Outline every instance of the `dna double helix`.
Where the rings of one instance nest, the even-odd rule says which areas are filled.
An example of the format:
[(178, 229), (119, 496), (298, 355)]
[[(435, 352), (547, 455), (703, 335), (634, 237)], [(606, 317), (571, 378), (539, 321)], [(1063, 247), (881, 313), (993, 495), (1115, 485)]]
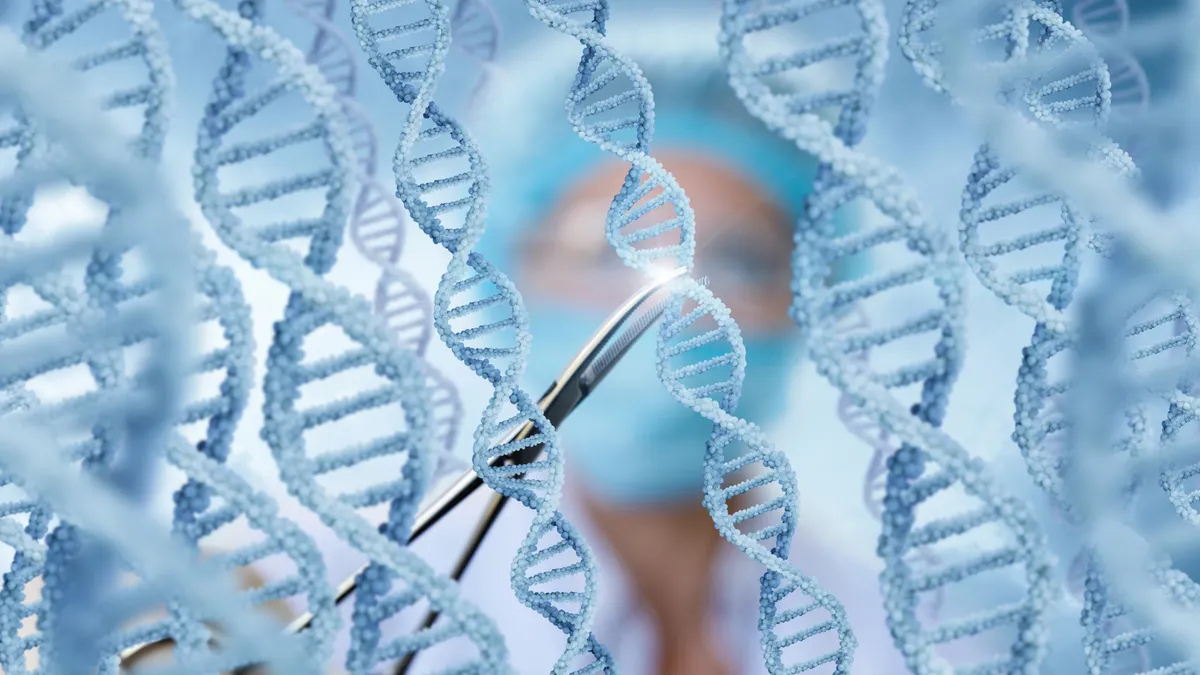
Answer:
[(472, 58), (482, 69), (482, 73), (471, 92), (468, 102), (468, 110), (473, 111), (478, 108), (495, 74), (494, 62), (500, 46), (500, 21), (491, 2), (487, 0), (459, 0), (451, 14), (452, 46)]
[[(1107, 273), (1082, 301), (1076, 367), (1081, 385), (1071, 393), (1079, 432), (1072, 440), (1078, 445), (1072, 451), (1072, 459), (1081, 470), (1077, 478), (1080, 491), (1087, 495), (1080, 519), (1088, 523), (1115, 515), (1105, 512), (1106, 505), (1118, 500), (1128, 478), (1123, 474), (1137, 470), (1136, 464), (1123, 457), (1112, 458), (1103, 450), (1112, 422), (1128, 404), (1128, 400), (1143, 398), (1143, 369), (1131, 368), (1130, 358), (1139, 356), (1125, 345), (1129, 332), (1120, 320), (1143, 304), (1144, 293), (1128, 292), (1149, 280), (1151, 284), (1163, 281), (1148, 269), (1131, 268), (1127, 260), (1104, 260)], [(1195, 673), (1194, 649), (1171, 664), (1151, 664), (1146, 649), (1162, 629), (1180, 628), (1178, 615), (1164, 621), (1151, 607), (1150, 593), (1158, 593), (1170, 609), (1182, 610), (1192, 617), (1200, 605), (1200, 584), (1171, 567), (1169, 559), (1152, 557), (1157, 554), (1138, 533), (1119, 542), (1101, 540), (1089, 563), (1084, 612), (1081, 620), (1085, 628), (1085, 654), (1090, 673)], [(1141, 561), (1144, 570), (1112, 569), (1122, 556), (1138, 549), (1150, 554)], [(1118, 660), (1132, 651), (1137, 658), (1134, 662)], [(1131, 600), (1141, 605), (1135, 615)], [(1164, 421), (1164, 450), (1168, 440)], [(1126, 578), (1117, 584), (1123, 571)], [(1158, 588), (1145, 588), (1146, 582)]]
[[(804, 672), (832, 662), (836, 672), (848, 672), (857, 643), (840, 602), (787, 561), (796, 524), (796, 482), (786, 455), (776, 450), (756, 425), (735, 415), (745, 369), (745, 350), (739, 330), (724, 304), (702, 286), (686, 279), (676, 292), (658, 336), (659, 375), (671, 396), (715, 424), (705, 463), (705, 502), (720, 533), (767, 570), (762, 579), (760, 626), (765, 660), (771, 672)], [(567, 102), (568, 118), (581, 138), (632, 164), (621, 189), (610, 206), (605, 235), (624, 263), (646, 274), (667, 262), (690, 267), (694, 251), (694, 214), (676, 181), (648, 154), (653, 130), (653, 103), (649, 87), (636, 65), (605, 43), (604, 32), (607, 2), (539, 2), (528, 0), (529, 12), (548, 26), (576, 38), (585, 48)], [(776, 4), (746, 12), (744, 28), (770, 25), (774, 17), (796, 14), (796, 7)], [(778, 497), (731, 512), (730, 501), (752, 489), (773, 483)], [(728, 345), (728, 354), (688, 364), (688, 352), (711, 343)], [(744, 8), (727, 4), (721, 46), (728, 51), (730, 25)], [(805, 65), (804, 58), (774, 61), (762, 72), (780, 72)], [(771, 525), (749, 532), (738, 525), (769, 513)], [(806, 643), (815, 658), (784, 650)]]
[(1130, 12), (1127, 0), (1082, 0), (1073, 6), (1071, 14), (1071, 23), (1086, 33), (1107, 36), (1118, 36), (1129, 28)]
[[(252, 375), (252, 351), (249, 312), (232, 271), (215, 265), (212, 256), (196, 244), (193, 278), (198, 294), (194, 326), (199, 329), (214, 323), (226, 344), (200, 355), (182, 382), (190, 387), (212, 375), (225, 375), (211, 397), (186, 402), (173, 423), (200, 441), (191, 442), (173, 432), (167, 460), (188, 477), (175, 496), (174, 528), (195, 544), (242, 516), (267, 536), (265, 541), (216, 555), (211, 562), (229, 570), (279, 552), (287, 542), (302, 562), (300, 575), (253, 591), (249, 600), (253, 606), (287, 595), (307, 593), (311, 610), (323, 629), (335, 618), (330, 591), (324, 586), (323, 563), (312, 543), (297, 527), (269, 514), (270, 497), (252, 492), (225, 467), (186, 469), (197, 464), (190, 451), (222, 463), (228, 456), (233, 434), (246, 402)], [(83, 3), (65, 16), (62, 2), (47, 17), (47, 8), (36, 4), (25, 42), (60, 57), (73, 56), (75, 69), (115, 90), (102, 99), (111, 119), (126, 111), (140, 112), (140, 130), (133, 142), (134, 152), (156, 160), (166, 131), (164, 107), (169, 97), (171, 74), (159, 29), (150, 17), (149, 3)], [(185, 621), (186, 608), (173, 602), (169, 616), (107, 635), (102, 652), (105, 668), (116, 668), (116, 654), (141, 644), (169, 638), (178, 645), (177, 658), (185, 657), (187, 649), (207, 650), (208, 632), (198, 621)], [(46, 307), (11, 323), (8, 338), (15, 339), (69, 324), (87, 301), (76, 293), (69, 278), (34, 287)], [(83, 282), (91, 299), (103, 305), (144, 302), (157, 288), (143, 280), (123, 279), (119, 258), (95, 256)], [(109, 463), (115, 439), (106, 432), (72, 447), (68, 453), (94, 471)], [(23, 586), (40, 571), (17, 558), (8, 573), (4, 602), (23, 613)], [(108, 363), (89, 358), (93, 377), (104, 392), (127, 386), (119, 353)], [(104, 21), (115, 13), (132, 32), (131, 38), (95, 49), (89, 28)], [(36, 631), (10, 647), (3, 657), (6, 672), (25, 672), (25, 653), (40, 643), (43, 636)], [(49, 535), (52, 565), (64, 564), (53, 559), (59, 549), (73, 547), (78, 536), (68, 524)], [(24, 227), (29, 201), (23, 194), (25, 209), (9, 200), (5, 231), (14, 236)], [(55, 614), (70, 611), (55, 606), (57, 574), (45, 575), (49, 599), (45, 604), (45, 625), (54, 626)], [(122, 61), (141, 61), (141, 80), (122, 88)], [(36, 536), (44, 536), (48, 511), (33, 512), (27, 531)], [(153, 336), (132, 330), (121, 347), (131, 348)], [(210, 508), (213, 496), (226, 501), (221, 508)], [(24, 148), (33, 148), (32, 133), (25, 133)], [(19, 622), (5, 627), (15, 637)], [(28, 161), (37, 157), (27, 152), (21, 158)], [(215, 474), (211, 483), (198, 477)]]
[[(1065, 197), (1040, 187), (1030, 189), (1017, 169), (1002, 164), (996, 151), (986, 145), (977, 153), (964, 195), (959, 237), (965, 258), (981, 282), (1003, 300), (1038, 321), (1029, 346), (1025, 348), (1016, 391), (1015, 438), (1034, 480), (1069, 518), (1073, 515), (1073, 502), (1065, 488), (1064, 477), (1076, 460), (1063, 452), (1072, 427), (1058, 402), (1072, 390), (1070, 379), (1052, 379), (1054, 357), (1069, 358), (1076, 340), (1063, 315), (1073, 296), (1082, 263), (1082, 245), (1106, 257), (1111, 251), (1106, 233), (1090, 227), (1093, 220)], [(1064, 22), (1054, 6), (1017, 2), (1007, 4), (1004, 20), (978, 30), (976, 39), (1005, 42), (1009, 64), (1038, 59), (1036, 76), (1022, 84), (1021, 97), (1014, 96), (1038, 122), (1057, 129), (1103, 126), (1111, 105), (1111, 81), (1105, 61), (1087, 50), (1084, 35)], [(1108, 596), (1103, 574), (1095, 568), (1095, 556), (1086, 548), (1077, 558), (1086, 570), (1083, 621), (1090, 672), (1116, 672), (1108, 668), (1147, 668), (1145, 647), (1153, 636), (1145, 627), (1129, 631), (1132, 619), (1127, 607)], [(1187, 297), (1169, 291), (1142, 298), (1127, 315), (1124, 333), (1134, 360), (1147, 359), (1176, 351), (1189, 356), (1195, 344), (1193, 307)], [(1124, 409), (1125, 433), (1112, 447), (1113, 452), (1129, 456), (1146, 442), (1147, 414), (1139, 405)], [(1058, 207), (1060, 225), (1034, 230), (1030, 224), (1041, 226), (1039, 206)], [(999, 223), (1008, 239), (982, 244), (981, 225)], [(1182, 406), (1171, 403), (1161, 441), (1169, 440), (1169, 426), (1183, 419)], [(932, 52), (928, 48), (908, 54), (920, 74), (932, 72), (929, 63), (919, 61)], [(1118, 151), (1112, 164), (1117, 172), (1128, 174), (1132, 163)], [(926, 13), (911, 32), (932, 27), (934, 7), (926, 5)], [(1062, 254), (1057, 262), (1045, 265), (1046, 249)], [(1035, 284), (1049, 281), (1045, 301), (1039, 297)], [(1132, 650), (1136, 655), (1136, 664), (1115, 659)], [(1012, 270), (1015, 261), (1044, 263)], [(997, 195), (1005, 200), (988, 207), (984, 199)], [(1135, 484), (1125, 486), (1126, 501), (1134, 494)], [(1177, 328), (1170, 336), (1159, 329), (1168, 325)], [(1031, 42), (1031, 35), (1040, 32), (1040, 38)]]
[[(76, 45), (76, 70), (103, 78), (104, 67), (132, 60), (142, 67), (137, 85), (111, 93), (102, 104), (112, 114), (145, 105), (133, 149), (144, 156), (156, 156), (162, 145), (166, 123), (164, 101), (171, 87), (171, 73), (157, 25), (150, 16), (150, 5), (136, 2), (90, 3), (67, 15), (62, 2), (34, 2), (24, 30), (23, 41), (33, 49), (70, 54), (74, 44), (86, 40), (88, 28), (115, 14), (129, 30), (129, 39), (99, 50), (80, 51)], [(78, 320), (89, 300), (111, 303), (120, 300), (109, 294), (116, 289), (103, 282), (103, 274), (119, 273), (119, 257), (108, 260), (96, 257), (85, 283), (88, 298), (82, 297), (65, 278), (36, 284), (36, 291), (51, 307), (28, 324), (10, 323), (10, 338), (19, 338), (31, 330)], [(0, 139), (0, 147), (16, 147), (16, 168), (19, 172), (46, 152), (41, 136), (19, 112)], [(25, 583), (43, 571), (16, 555), (8, 575), (14, 584), (3, 589), (4, 603), (23, 613), (32, 613), (32, 608), (22, 608)], [(8, 237), (20, 233), (33, 200), (33, 190), (7, 196), (0, 204), (0, 224)], [(99, 389), (117, 387), (121, 358), (111, 351), (102, 355), (86, 354), (90, 373)], [(117, 429), (100, 430), (82, 458), (91, 469), (103, 471), (112, 460)], [(71, 525), (60, 524), (47, 540), (51, 567), (75, 565), (63, 548), (65, 542), (75, 543), (79, 536)], [(26, 532), (39, 540), (47, 536), (50, 513), (27, 501), (17, 513), (30, 513)], [(40, 640), (40, 634), (9, 644), (5, 660), (24, 670), (24, 650)], [(58, 608), (52, 600), (46, 602), (38, 620), (53, 626), (57, 613), (68, 614), (77, 598), (67, 597)], [(46, 581), (51, 592), (61, 580), (53, 575)], [(18, 625), (5, 627), (15, 639)], [(82, 596), (96, 589), (79, 589)]]
[[(453, 254), (435, 294), (435, 325), (442, 340), (465, 365), (495, 388), (474, 436), (473, 469), (489, 487), (536, 512), (512, 566), (511, 584), (517, 598), (568, 635), (554, 672), (616, 672), (610, 653), (591, 635), (596, 573), (592, 552), (558, 508), (563, 482), (562, 456), (554, 429), (519, 383), (529, 348), (528, 318), (519, 294), (507, 276), (471, 249), (483, 234), (483, 209), (490, 185), (484, 161), (470, 136), (432, 101), (432, 91), (444, 69), (450, 29), (450, 10), (438, 0), (400, 2), (382, 5), (354, 1), (352, 17), (361, 45), (370, 62), (401, 103), (410, 107), (394, 161), (398, 195), (424, 233)], [(510, 463), (505, 459), (521, 449), (541, 444), (544, 457), (525, 464)], [(496, 444), (496, 440), (528, 422), (535, 432), (521, 442)], [(398, 40), (405, 41), (386, 53), (383, 44)]]
[[(845, 427), (872, 450), (862, 489), (864, 505), (873, 518), (882, 524), (887, 501), (888, 479), (887, 464), (896, 449), (886, 429), (881, 426), (878, 420), (856, 405), (851, 397), (844, 392), (839, 395), (837, 406), (837, 414)], [(835, 328), (838, 334), (850, 335), (870, 331), (871, 323), (864, 309), (859, 305), (854, 305), (842, 318)], [(923, 608), (926, 620), (936, 621), (944, 601), (945, 587), (936, 589)], [(934, 569), (941, 563), (940, 559), (931, 549), (921, 549), (917, 556), (928, 569)], [(870, 355), (868, 350), (847, 355), (846, 360), (863, 369), (869, 368)]]
[[(15, 146), (36, 149), (25, 153), (14, 174), (0, 181), (0, 196), (17, 201), (63, 179), (84, 187), (108, 208), (108, 220), (99, 231), (65, 237), (53, 243), (30, 247), (5, 236), (0, 244), (5, 253), (4, 296), (26, 287), (42, 301), (39, 309), (4, 322), (5, 388), (86, 365), (93, 383), (85, 391), (51, 401), (32, 400), (5, 415), (4, 481), (23, 487), (28, 498), (9, 505), (4, 530), (14, 529), (8, 517), (24, 509), (32, 514), (17, 548), (14, 564), (5, 576), (3, 665), (6, 672), (26, 672), (25, 653), (38, 648), (44, 670), (91, 668), (101, 659), (101, 672), (115, 672), (115, 652), (132, 639), (171, 631), (187, 645), (186, 633), (199, 630), (201, 620), (220, 623), (230, 631), (222, 650), (193, 655), (183, 666), (208, 670), (237, 666), (239, 657), (315, 673), (289, 648), (273, 643), (274, 627), (246, 613), (247, 603), (212, 581), (211, 567), (199, 568), (178, 544), (167, 539), (136, 507), (144, 496), (157, 448), (172, 445), (171, 460), (197, 481), (236, 498), (251, 520), (263, 523), (270, 515), (231, 474), (178, 438), (172, 426), (207, 422), (208, 437), (217, 446), (239, 412), (236, 396), (187, 404), (183, 392), (187, 373), (227, 369), (225, 384), (232, 390), (245, 375), (237, 358), (238, 321), (222, 322), (230, 337), (232, 360), (212, 352), (192, 365), (184, 336), (191, 326), (191, 294), (198, 289), (212, 301), (198, 308), (201, 319), (238, 318), (236, 283), (226, 269), (205, 268), (204, 252), (195, 248), (199, 271), (189, 264), (187, 222), (163, 199), (168, 193), (148, 164), (132, 162), (122, 134), (100, 107), (113, 108), (114, 95), (97, 104), (81, 93), (97, 91), (82, 75), (104, 58), (77, 58), (70, 74), (48, 64), (0, 35), (0, 53), (8, 68), (0, 77), (0, 100), (7, 102), (4, 118), (17, 121)], [(187, 617), (174, 616), (154, 628), (117, 630), (161, 602), (187, 604)], [(158, 91), (145, 97), (144, 134), (133, 147), (154, 150), (149, 138), (162, 133)], [(45, 604), (24, 606), (18, 592), (44, 554)], [(139, 574), (143, 583), (132, 587), (106, 588), (114, 562)], [(140, 279), (121, 278), (131, 252), (149, 262)], [(14, 627), (29, 615), (37, 615), (42, 633), (18, 639)], [(78, 27), (106, 7), (101, 2), (65, 19), (64, 25)], [(126, 349), (146, 346), (137, 368), (129, 371)], [(145, 7), (123, 7), (124, 18), (146, 19)], [(130, 48), (105, 50), (99, 56), (137, 53), (139, 39)], [(34, 22), (30, 33), (57, 28), (53, 21)], [(41, 544), (52, 513), (62, 521)], [(157, 29), (145, 22), (136, 31), (144, 36)], [(22, 229), (26, 213), (19, 211), (13, 229)], [(93, 574), (82, 584), (77, 571), (83, 567)], [(229, 297), (233, 312), (223, 311)]]
[[(850, 397), (841, 394), (837, 403), (837, 413), (844, 427), (873, 451), (862, 487), (864, 505), (874, 518), (882, 519), (886, 473), (884, 465), (894, 450), (886, 430), (880, 427), (876, 420), (854, 405)], [(848, 334), (869, 329), (870, 321), (862, 307), (855, 304), (842, 318), (837, 327), (839, 333)], [(869, 352), (864, 351), (850, 356), (852, 360), (863, 365), (869, 362)]]
[[(214, 30), (228, 45), (228, 54), (199, 130), (194, 168), (196, 199), (222, 241), (254, 266), (265, 271), (292, 291), (268, 355), (262, 437), (268, 443), (289, 493), (372, 561), (358, 581), (348, 668), (361, 673), (377, 660), (391, 660), (461, 636), (475, 647), (471, 667), (481, 672), (508, 672), (506, 651), (496, 625), (460, 596), (456, 585), (433, 570), (404, 546), (436, 463), (427, 371), (415, 354), (402, 348), (366, 302), (322, 278), (334, 265), (350, 203), (354, 154), (337, 93), (295, 47), (258, 21), (258, 5), (243, 2), (239, 16), (205, 0), (181, 0), (178, 7), (191, 19)], [(444, 623), (380, 645), (379, 624), (387, 617), (421, 602), (442, 615)], [(381, 426), (361, 423), (374, 413), (385, 413), (387, 434), (356, 443), (352, 429)], [(320, 385), (349, 396), (317, 405), (304, 399)], [(387, 522), (376, 529), (362, 512), (386, 504)], [(238, 169), (252, 181), (273, 174), (275, 179), (234, 189)], [(337, 471), (370, 466), (353, 480), (335, 481)], [(313, 337), (319, 332), (338, 341), (334, 348)], [(280, 132), (281, 121), (297, 117), (297, 126)], [(288, 221), (289, 211), (311, 214), (315, 203), (317, 213)], [(399, 467), (380, 470), (379, 459), (400, 463)], [(309, 447), (334, 448), (310, 455)], [(364, 487), (360, 479), (368, 474), (375, 480)], [(303, 257), (290, 244), (305, 246)], [(321, 355), (305, 358), (310, 349)], [(288, 202), (292, 196), (311, 198)]]
[(1071, 24), (1083, 31), (1085, 35), (1102, 40), (1104, 44), (1104, 59), (1108, 67), (1111, 83), (1111, 117), (1113, 131), (1117, 132), (1124, 148), (1134, 157), (1139, 157), (1144, 134), (1137, 128), (1145, 123), (1150, 104), (1150, 86), (1148, 78), (1139, 61), (1122, 43), (1128, 32), (1130, 23), (1130, 9), (1126, 0), (1081, 0), (1072, 7)]
[[(971, 666), (955, 666), (956, 672), (991, 673), (1032, 672), (1040, 660), (1045, 638), (1042, 629), (1050, 582), (1050, 568), (1039, 528), (1023, 504), (1001, 492), (978, 461), (937, 429), (944, 417), (949, 391), (962, 359), (963, 273), (948, 239), (925, 222), (919, 204), (894, 170), (852, 149), (865, 133), (867, 117), (885, 62), (887, 28), (881, 3), (865, 2), (760, 7), (727, 1), (721, 36), (733, 86), (749, 110), (773, 129), (822, 162), (796, 237), (793, 319), (810, 331), (810, 350), (819, 371), (902, 444), (888, 462), (888, 483), (879, 553), (886, 563), (882, 583), (889, 627), (912, 672), (921, 674), (948, 670), (934, 649), (939, 645), (969, 639), (1006, 626), (1016, 630), (1008, 651)], [(1024, 572), (1024, 596), (1018, 601), (926, 628), (917, 617), (918, 596), (979, 575), (1015, 568)], [(753, 34), (808, 20), (843, 6), (855, 12), (861, 32), (790, 53), (753, 56)], [(932, 307), (891, 326), (847, 334), (836, 333), (836, 317), (851, 304), (885, 296), (895, 288), (936, 293)], [(780, 91), (773, 75), (843, 57), (854, 64), (853, 82), (846, 89), (790, 95)], [(824, 286), (829, 270), (838, 259), (893, 242), (903, 243), (912, 255), (895, 269), (864, 279)], [(852, 355), (925, 333), (936, 340), (932, 356), (889, 372), (872, 372), (854, 361)], [(907, 559), (950, 538), (974, 533), (982, 551), (966, 559), (948, 560), (935, 569), (914, 573)], [(833, 227), (833, 213), (858, 199), (868, 200), (889, 222), (838, 238)], [(978, 505), (968, 511), (916, 527), (916, 507), (957, 486)], [(890, 391), (921, 384), (919, 402), (906, 409)], [(830, 106), (839, 112), (838, 123), (833, 129), (810, 113)], [(1007, 535), (1000, 544), (983, 538), (997, 528)]]
[[(380, 184), (376, 177), (378, 165), (378, 139), (375, 127), (369, 116), (355, 100), (358, 78), (355, 52), (345, 37), (331, 22), (337, 5), (333, 0), (291, 0), (293, 9), (317, 28), (306, 57), (335, 89), (349, 125), (349, 132), (358, 162), (352, 174), (359, 190), (354, 198), (348, 229), (351, 240), (361, 254), (384, 271), (374, 291), (374, 312), (386, 322), (400, 345), (425, 358), (433, 327), (433, 306), (430, 298), (418, 280), (398, 263), (403, 251), (407, 220), (401, 203)], [(444, 449), (434, 474), (434, 478), (466, 468), (453, 455), (463, 412), (457, 387), (440, 371), (426, 363), (429, 374), (429, 385), (434, 393), (433, 406), (435, 438)], [(481, 0), (467, 0), (463, 5), (473, 5)], [(465, 13), (466, 17), (475, 18), (475, 13)]]

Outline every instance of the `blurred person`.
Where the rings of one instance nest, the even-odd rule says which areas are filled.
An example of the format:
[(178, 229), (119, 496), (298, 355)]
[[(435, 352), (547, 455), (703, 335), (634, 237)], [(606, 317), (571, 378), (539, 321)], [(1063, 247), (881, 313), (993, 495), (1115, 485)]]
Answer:
[[(702, 503), (703, 457), (713, 424), (674, 400), (656, 378), (655, 335), (646, 335), (558, 432), (566, 461), (567, 482), (562, 510), (584, 533), (597, 558), (599, 573), (594, 632), (629, 675), (740, 675), (765, 672), (757, 627), (760, 568), (720, 537)], [(737, 414), (766, 428), (778, 422), (787, 408), (787, 392), (801, 358), (803, 335), (789, 317), (792, 233), (816, 171), (816, 161), (762, 126), (733, 94), (717, 50), (715, 14), (675, 12), (610, 23), (611, 44), (638, 64), (651, 84), (655, 102), (652, 155), (678, 180), (696, 215), (695, 273), (729, 307), (745, 338), (748, 365)], [(559, 35), (533, 40), (505, 69), (507, 76), (495, 89), (504, 93), (484, 106), (476, 135), (493, 175), (488, 227), (478, 250), (513, 278), (528, 307), (532, 348), (522, 386), (537, 397), (610, 312), (647, 280), (620, 260), (604, 235), (607, 212), (630, 166), (576, 136), (563, 109), (581, 47)], [(796, 539), (794, 563), (844, 600), (861, 644), (855, 664), (865, 672), (901, 672), (883, 621), (873, 568), (822, 545), (813, 523), (803, 523)], [(510, 628), (510, 616), (533, 613), (516, 603), (507, 587), (508, 553), (498, 559), (481, 552), (462, 585), (487, 610), (494, 596), (504, 596), (489, 613), (500, 621), (520, 672), (546, 672), (560, 652), (561, 634), (538, 616)], [(511, 506), (489, 536), (514, 550), (528, 524), (528, 512)], [(862, 272), (860, 260), (834, 271), (842, 277)], [(435, 660), (422, 658), (414, 672), (432, 668)], [(679, 242), (676, 231), (663, 235), (661, 245)], [(802, 661), (799, 647), (789, 650), (789, 662)], [(820, 71), (809, 78), (813, 87), (821, 87)]]
[[(671, 398), (655, 374), (655, 337), (647, 334), (559, 430), (568, 476), (560, 508), (590, 544), (598, 567), (593, 630), (626, 675), (758, 675), (766, 673), (758, 628), (761, 567), (720, 537), (702, 501), (703, 457), (713, 424)], [(802, 356), (803, 334), (788, 316), (794, 224), (812, 187), (817, 162), (750, 116), (730, 88), (717, 48), (718, 15), (710, 11), (638, 16), (636, 22), (609, 21), (612, 44), (639, 64), (654, 90), (656, 120), (651, 154), (678, 180), (696, 214), (695, 275), (729, 306), (745, 338), (748, 365), (737, 414), (767, 429), (783, 421), (789, 389)], [(509, 61), (472, 130), (489, 165), (492, 181), (487, 229), (477, 250), (513, 278), (529, 311), (532, 346), (522, 387), (538, 397), (613, 310), (647, 280), (620, 260), (603, 235), (608, 208), (629, 167), (575, 135), (562, 108), (582, 49), (574, 40), (546, 31)], [(515, 598), (509, 582), (510, 564), (531, 523), (531, 511), (511, 504), (501, 514), (460, 583), (465, 595), (500, 625), (517, 673), (549, 673), (565, 644), (564, 634)], [(885, 627), (874, 559), (846, 553), (829, 526), (800, 516), (791, 562), (842, 600), (859, 641), (854, 667), (873, 673), (904, 672)], [(490, 494), (482, 489), (411, 547), (441, 570), (449, 570)], [(343, 543), (313, 527), (334, 582), (354, 572), (364, 561)], [(464, 658), (461, 641), (427, 649), (414, 660), (410, 674), (436, 672)], [(788, 649), (789, 663), (828, 653), (833, 633)], [(383, 644), (420, 621), (423, 607), (383, 627)], [(349, 642), (345, 631), (335, 646), (335, 667), (344, 665)], [(861, 261), (835, 270), (842, 277), (861, 273)], [(845, 489), (856, 489), (860, 476), (845, 472)], [(821, 89), (820, 67), (809, 84)]]
[[(766, 673), (758, 628), (761, 567), (723, 539), (702, 504), (703, 458), (713, 424), (671, 398), (656, 376), (655, 337), (651, 333), (638, 342), (559, 431), (568, 476), (560, 509), (583, 534), (595, 556), (598, 570), (593, 630), (626, 675), (758, 675)], [(750, 116), (731, 89), (717, 49), (718, 15), (712, 12), (676, 12), (609, 21), (611, 43), (640, 66), (653, 88), (655, 125), (651, 154), (678, 180), (696, 214), (695, 278), (704, 278), (739, 323), (746, 345), (748, 367), (736, 414), (768, 429), (785, 422), (792, 430), (805, 424), (804, 415), (784, 418), (789, 390), (802, 360), (804, 334), (788, 316), (794, 224), (812, 187), (817, 162)], [(544, 30), (505, 66), (472, 131), (488, 163), (492, 180), (486, 231), (477, 250), (513, 278), (529, 312), (532, 347), (521, 386), (538, 397), (610, 313), (647, 279), (621, 261), (604, 236), (606, 215), (629, 166), (575, 135), (563, 108), (582, 49), (573, 39)], [(853, 666), (859, 673), (905, 673), (885, 625), (874, 557), (846, 551), (835, 523), (820, 522), (801, 511), (790, 561), (842, 601), (859, 643)], [(514, 597), (509, 580), (510, 564), (531, 523), (532, 512), (518, 504), (506, 506), (460, 583), (466, 597), (499, 624), (517, 673), (549, 673), (565, 644), (565, 635)], [(442, 571), (450, 569), (490, 493), (482, 489), (411, 546), (413, 550)], [(353, 573), (364, 560), (337, 538), (313, 527), (334, 583)], [(411, 674), (437, 672), (465, 658), (462, 641), (423, 650), (410, 669)], [(787, 649), (789, 664), (827, 653), (835, 636), (831, 632)], [(382, 645), (420, 621), (424, 605), (383, 626)], [(800, 85), (823, 91), (850, 76), (817, 68)], [(848, 468), (828, 483), (857, 491), (862, 475)], [(866, 262), (858, 259), (833, 271), (840, 279), (862, 274)], [(349, 642), (345, 630), (335, 646), (335, 667), (344, 665)], [(846, 215), (838, 227), (850, 229), (856, 216)], [(749, 497), (757, 503), (773, 498), (760, 493)]]

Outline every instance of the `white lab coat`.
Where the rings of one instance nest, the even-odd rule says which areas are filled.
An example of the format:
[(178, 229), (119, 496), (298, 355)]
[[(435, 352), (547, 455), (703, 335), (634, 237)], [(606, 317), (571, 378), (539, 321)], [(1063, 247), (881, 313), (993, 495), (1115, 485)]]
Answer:
[[(520, 504), (510, 503), (497, 521), (461, 583), (462, 590), (484, 612), (495, 620), (504, 636), (512, 665), (518, 673), (532, 675), (550, 672), (565, 643), (565, 636), (539, 615), (517, 602), (509, 585), (510, 562), (531, 521), (531, 512)], [(884, 623), (878, 588), (878, 561), (855, 555), (802, 527), (794, 540), (792, 562), (843, 601), (859, 643), (852, 672), (876, 675), (900, 675), (906, 671)], [(623, 675), (655, 675), (656, 647), (652, 625), (640, 608), (615, 560), (574, 500), (569, 485), (561, 508), (585, 536), (596, 557), (599, 572), (594, 634), (614, 654)], [(731, 546), (719, 560), (712, 603), (714, 632), (712, 638), (733, 670), (731, 675), (765, 675), (757, 625), (760, 567)], [(412, 549), (442, 572), (450, 569), (491, 493), (484, 488), (413, 545)], [(362, 557), (322, 528), (313, 533), (326, 558), (331, 584), (353, 573), (363, 562)], [(409, 673), (432, 673), (460, 662), (464, 650), (459, 640), (423, 652)], [(787, 649), (787, 663), (797, 663), (821, 654), (832, 634)], [(343, 631), (335, 645), (335, 672), (344, 664), (349, 642), (350, 611), (348, 602), (343, 610)], [(420, 611), (406, 613), (400, 621), (387, 622), (382, 633), (384, 643), (421, 619)], [(387, 667), (376, 667), (376, 672), (387, 673)]]

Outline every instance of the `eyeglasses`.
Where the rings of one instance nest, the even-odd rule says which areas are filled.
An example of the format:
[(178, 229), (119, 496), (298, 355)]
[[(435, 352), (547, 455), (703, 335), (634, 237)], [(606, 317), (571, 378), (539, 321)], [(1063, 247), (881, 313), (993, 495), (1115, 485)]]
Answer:
[[(691, 276), (700, 280), (729, 307), (736, 320), (749, 330), (788, 323), (787, 310), (790, 303), (791, 245), (780, 245), (778, 238), (757, 234), (768, 228), (745, 228), (725, 227), (697, 248)], [(627, 265), (609, 246), (590, 241), (586, 246), (548, 236), (533, 238), (521, 261), (524, 283), (521, 291), (599, 306), (607, 306), (627, 296), (644, 281), (644, 276)], [(664, 272), (678, 263), (672, 256), (662, 260)]]

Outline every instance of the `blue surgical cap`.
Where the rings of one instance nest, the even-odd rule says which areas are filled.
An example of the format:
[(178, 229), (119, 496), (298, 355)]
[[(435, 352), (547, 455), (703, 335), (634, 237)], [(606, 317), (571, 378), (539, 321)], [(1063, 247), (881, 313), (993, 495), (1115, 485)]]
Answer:
[[(615, 46), (633, 59), (651, 84), (655, 107), (651, 152), (681, 149), (705, 153), (726, 164), (758, 185), (793, 222), (801, 214), (818, 166), (814, 158), (772, 132), (747, 112), (732, 90), (717, 51), (716, 18), (698, 15), (686, 18), (642, 16), (637, 23), (609, 22)], [(523, 231), (540, 223), (568, 189), (611, 155), (580, 138), (569, 125), (564, 104), (579, 56), (578, 45), (539, 41), (522, 57), (504, 65), (507, 76), (493, 88), (497, 95), (481, 108), (482, 122), (475, 131), (493, 179), (485, 234), (476, 250), (511, 276), (515, 270), (514, 256)], [(836, 278), (853, 278), (865, 273), (866, 260), (854, 259), (834, 270)], [(834, 227), (845, 233), (855, 226), (853, 210), (840, 209)]]

